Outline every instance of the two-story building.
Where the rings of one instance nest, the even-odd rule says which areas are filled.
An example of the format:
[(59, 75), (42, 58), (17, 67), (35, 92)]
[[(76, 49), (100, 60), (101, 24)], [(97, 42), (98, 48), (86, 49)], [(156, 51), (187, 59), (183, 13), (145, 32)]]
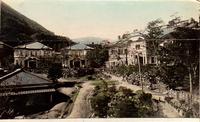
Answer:
[(78, 43), (72, 46), (67, 47), (62, 49), (62, 53), (64, 56), (63, 63), (62, 63), (64, 67), (73, 68), (83, 68), (88, 66), (89, 64), (88, 60), (86, 58), (87, 52), (93, 50), (93, 48), (81, 43)]
[(143, 65), (151, 63), (156, 63), (156, 61), (153, 61), (155, 60), (148, 57), (147, 58), (147, 53), (146, 42), (144, 38), (139, 34), (137, 33), (138, 34), (133, 33), (135, 34), (128, 34), (127, 33), (126, 38), (119, 38), (119, 41), (118, 41), (113, 45), (110, 47), (109, 52), (109, 60), (106, 65), (111, 68), (112, 67), (120, 65), (134, 65), (138, 64), (139, 61), (141, 65)]
[(17, 65), (27, 68), (37, 68), (39, 67), (39, 63), (43, 60), (48, 60), (52, 58), (54, 51), (49, 47), (39, 42), (30, 42), (32, 43), (23, 44), (25, 45), (20, 45), (14, 48), (14, 64)]
[(131, 63), (129, 63), (133, 65), (138, 64), (139, 61), (141, 65), (144, 65), (148, 63), (147, 60), (148, 60), (147, 56), (146, 41), (143, 39), (145, 38), (139, 37), (135, 38), (130, 39), (132, 40), (132, 41), (129, 47), (129, 51), (130, 59)]
[(128, 48), (131, 42), (129, 41), (119, 41), (117, 42), (111, 46), (110, 45), (109, 54), (109, 59), (106, 65), (108, 66), (106, 67), (111, 67), (120, 65), (127, 64), (130, 62), (127, 60), (131, 58), (127, 57), (130, 55), (128, 55), (129, 51), (128, 53)]

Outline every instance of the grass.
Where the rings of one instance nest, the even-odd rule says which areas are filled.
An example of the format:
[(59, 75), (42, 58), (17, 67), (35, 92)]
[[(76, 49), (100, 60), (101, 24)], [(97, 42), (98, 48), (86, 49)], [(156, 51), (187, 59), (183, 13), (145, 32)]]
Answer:
[(84, 81), (88, 80), (88, 77), (92, 76), (90, 77), (95, 78), (93, 75), (85, 75), (87, 76), (77, 77), (68, 77), (63, 79), (70, 80), (80, 80)]
[[(92, 85), (99, 86), (105, 85), (104, 84), (103, 80), (95, 80), (92, 82)], [(106, 81), (107, 85), (115, 85), (119, 82), (118, 81), (112, 80), (106, 80), (105, 83)]]

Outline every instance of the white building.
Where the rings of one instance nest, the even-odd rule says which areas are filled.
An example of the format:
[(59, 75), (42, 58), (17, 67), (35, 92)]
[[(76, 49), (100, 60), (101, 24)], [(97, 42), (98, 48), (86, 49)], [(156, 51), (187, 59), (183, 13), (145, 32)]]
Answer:
[(139, 34), (137, 34), (133, 33), (135, 34), (129, 34), (125, 36), (127, 37), (122, 39), (120, 38), (118, 42), (111, 46), (109, 50), (109, 60), (106, 65), (111, 68), (112, 67), (120, 65), (134, 65), (138, 64), (139, 61), (141, 65), (150, 64), (156, 64), (157, 62), (156, 58), (155, 57), (151, 57), (147, 55), (146, 40)]
[[(138, 62), (139, 61), (140, 61), (140, 64), (143, 65), (147, 64), (148, 63), (147, 60), (147, 55), (146, 42), (143, 38), (139, 37), (140, 38), (135, 39), (137, 38), (133, 38), (131, 43), (130, 44), (129, 49), (128, 47), (129, 51), (130, 58), (129, 61), (130, 59), (130, 64), (133, 65), (137, 64)], [(139, 57), (139, 60), (138, 59)]]
[(23, 67), (30, 68), (37, 68), (40, 61), (40, 59), (45, 59), (47, 60), (53, 56), (54, 51), (49, 47), (39, 42), (32, 42), (30, 43), (18, 46), (14, 48), (14, 63), (15, 65), (19, 65)]

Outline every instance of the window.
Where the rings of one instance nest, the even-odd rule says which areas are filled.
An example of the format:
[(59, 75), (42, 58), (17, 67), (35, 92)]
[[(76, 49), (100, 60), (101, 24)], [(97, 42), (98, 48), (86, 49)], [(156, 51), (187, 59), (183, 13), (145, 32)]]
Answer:
[(32, 56), (35, 56), (35, 51), (32, 51)]
[(85, 60), (81, 60), (81, 63), (84, 67), (85, 65)]
[(135, 47), (137, 51), (138, 50), (140, 49), (140, 45), (136, 45)]
[(40, 54), (38, 55), (43, 56), (43, 52), (44, 51), (40, 50)]
[(118, 50), (120, 55), (123, 55), (123, 49), (120, 49)]
[(151, 63), (154, 64), (155, 62), (155, 58), (153, 57), (151, 57)]
[(111, 50), (111, 54), (114, 54), (114, 50)]
[(25, 57), (29, 56), (28, 55), (28, 51), (25, 51)]
[(21, 49), (20, 54), (20, 56), (23, 56), (23, 53)]
[(124, 49), (124, 54), (127, 54), (128, 52), (128, 50), (126, 49)]
[(19, 65), (19, 61), (17, 59), (16, 61), (16, 65)]
[(37, 58), (38, 52), (38, 51), (35, 51), (35, 55)]

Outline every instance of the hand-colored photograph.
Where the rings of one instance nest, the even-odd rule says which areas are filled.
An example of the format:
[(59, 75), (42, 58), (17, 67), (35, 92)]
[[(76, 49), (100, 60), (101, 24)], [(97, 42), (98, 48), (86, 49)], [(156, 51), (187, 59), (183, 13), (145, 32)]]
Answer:
[(92, 119), (103, 118), (178, 118), (200, 118), (200, 82), (199, 78), (200, 34), (200, 0), (0, 0), (0, 11), (0, 119), (9, 119), (13, 120), (20, 119), (67, 119), (88, 118)]

